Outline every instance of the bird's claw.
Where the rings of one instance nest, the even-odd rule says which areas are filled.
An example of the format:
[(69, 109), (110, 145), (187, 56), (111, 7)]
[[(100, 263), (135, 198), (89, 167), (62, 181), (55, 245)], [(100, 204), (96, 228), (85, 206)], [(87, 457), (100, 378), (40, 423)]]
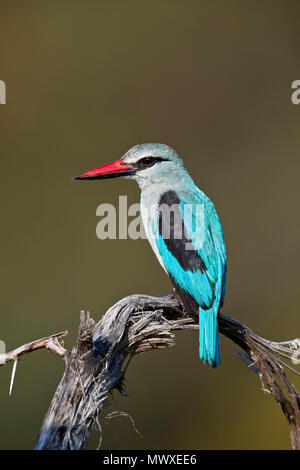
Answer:
[(175, 288), (173, 288), (173, 290), (167, 294), (159, 297), (166, 300), (170, 300), (174, 299), (177, 294), (177, 292)]

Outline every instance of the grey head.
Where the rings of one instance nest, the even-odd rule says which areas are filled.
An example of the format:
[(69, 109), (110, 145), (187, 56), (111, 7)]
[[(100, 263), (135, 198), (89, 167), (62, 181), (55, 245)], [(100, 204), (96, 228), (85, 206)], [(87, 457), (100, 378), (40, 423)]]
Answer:
[(155, 143), (145, 143), (134, 146), (123, 155), (123, 160), (125, 164), (131, 165), (135, 168), (135, 172), (128, 177), (136, 180), (142, 189), (148, 185), (164, 183), (171, 180), (176, 181), (181, 176), (187, 173), (182, 160), (178, 155), (175, 150), (165, 144)]

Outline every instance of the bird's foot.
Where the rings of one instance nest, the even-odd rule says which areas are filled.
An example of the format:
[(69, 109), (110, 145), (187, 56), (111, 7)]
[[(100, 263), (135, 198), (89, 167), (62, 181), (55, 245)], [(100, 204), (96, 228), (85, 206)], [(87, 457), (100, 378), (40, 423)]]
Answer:
[(177, 294), (177, 292), (175, 288), (173, 288), (173, 290), (167, 294), (159, 297), (162, 298), (166, 300), (170, 300), (174, 299)]

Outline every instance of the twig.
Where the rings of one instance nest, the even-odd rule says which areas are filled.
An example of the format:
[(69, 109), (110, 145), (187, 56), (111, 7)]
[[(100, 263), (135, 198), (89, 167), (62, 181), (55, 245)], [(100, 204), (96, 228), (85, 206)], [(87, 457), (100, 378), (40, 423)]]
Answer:
[(36, 350), (44, 348), (50, 349), (61, 357), (63, 357), (67, 351), (61, 344), (58, 339), (68, 335), (68, 330), (30, 342), (19, 347), (9, 352), (4, 353), (0, 354), (0, 366), (5, 364), (11, 361), (16, 361), (22, 356)]

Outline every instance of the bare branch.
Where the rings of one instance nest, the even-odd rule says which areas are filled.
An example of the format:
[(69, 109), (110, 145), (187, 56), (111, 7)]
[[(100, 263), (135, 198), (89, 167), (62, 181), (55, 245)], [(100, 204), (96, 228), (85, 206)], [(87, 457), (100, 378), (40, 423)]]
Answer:
[[(12, 351), (0, 355), (0, 366), (14, 360), (10, 392), (12, 387), (15, 370), (19, 357), (42, 348), (50, 349), (65, 360), (66, 368), (44, 420), (35, 449), (82, 449), (86, 447), (93, 424), (97, 425), (102, 435), (99, 418), (103, 419), (103, 410), (109, 399), (111, 391), (116, 388), (122, 393), (124, 389), (123, 380), (129, 363), (134, 355), (154, 349), (166, 348), (175, 345), (174, 331), (179, 330), (198, 330), (198, 325), (184, 313), (183, 308), (178, 301), (169, 296), (159, 298), (142, 295), (133, 295), (123, 299), (110, 308), (96, 325), (89, 313), (81, 312), (80, 324), (77, 343), (71, 351), (67, 351), (58, 340), (67, 335), (65, 331), (30, 342)], [(283, 342), (273, 342), (260, 337), (233, 318), (219, 314), (219, 331), (244, 350), (238, 355), (251, 369), (258, 373), (264, 390), (269, 392), (280, 406), (289, 424), (292, 447), (300, 450), (300, 397), (295, 387), (288, 379), (285, 369), (300, 375), (293, 367), (283, 362), (282, 358), (290, 360), (295, 364), (299, 364), (300, 352), (300, 339)]]
[[(78, 340), (73, 349), (65, 354), (66, 368), (44, 420), (35, 449), (84, 449), (87, 444), (93, 424), (100, 426), (98, 418), (103, 419), (103, 409), (109, 401), (110, 393), (116, 387), (121, 393), (124, 389), (123, 380), (128, 365), (133, 355), (150, 350), (174, 346), (174, 331), (188, 329), (198, 330), (198, 326), (184, 312), (178, 301), (167, 296), (158, 298), (142, 295), (132, 295), (121, 300), (107, 311), (96, 325), (88, 313), (81, 312)], [(297, 373), (291, 366), (285, 365), (280, 357), (294, 359), (299, 353), (299, 340), (282, 343), (272, 342), (258, 336), (247, 327), (230, 317), (220, 314), (219, 319), (220, 332), (244, 350), (240, 355), (250, 368), (258, 373), (264, 387), (275, 399), (280, 406), (289, 423), (292, 447), (300, 450), (300, 398), (295, 386), (288, 380), (284, 366)]]

